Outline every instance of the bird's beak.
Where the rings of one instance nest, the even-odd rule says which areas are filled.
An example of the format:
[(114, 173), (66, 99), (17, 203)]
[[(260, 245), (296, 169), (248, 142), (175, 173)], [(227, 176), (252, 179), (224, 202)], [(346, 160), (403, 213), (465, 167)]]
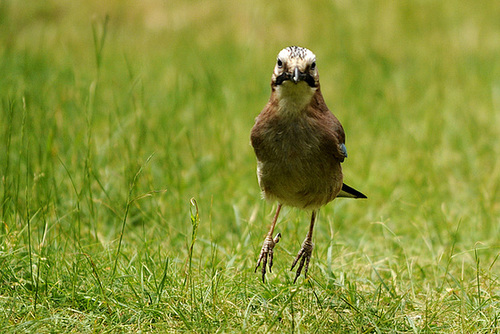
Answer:
[(300, 72), (298, 67), (295, 67), (293, 74), (292, 79), (294, 83), (298, 83), (298, 82), (301, 78)]
[(301, 72), (298, 66), (291, 71), (287, 71), (282, 73), (275, 78), (275, 85), (280, 85), (285, 81), (289, 80), (293, 82), (295, 84), (297, 84), (302, 81), (306, 82), (310, 87), (317, 87), (314, 77), (311, 74), (307, 73)]

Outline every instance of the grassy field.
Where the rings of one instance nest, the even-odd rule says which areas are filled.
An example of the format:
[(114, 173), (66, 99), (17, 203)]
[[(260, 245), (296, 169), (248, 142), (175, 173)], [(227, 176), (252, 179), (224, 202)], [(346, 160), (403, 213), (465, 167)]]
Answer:
[[(227, 0), (205, 1), (5, 1), (0, 2), (0, 327), (4, 332), (71, 333), (113, 332), (376, 333), (497, 333), (500, 329), (500, 111), (500, 5), (495, 1), (390, 1), (240, 2)], [(308, 279), (293, 280), (289, 267), (307, 231), (310, 212), (285, 208), (276, 230), (284, 236), (275, 251), (274, 270), (264, 285), (253, 270), (275, 206), (262, 200), (255, 173), (256, 162), (249, 140), (250, 128), (270, 95), (269, 83), (276, 55), (283, 47), (295, 44), (307, 47), (316, 52), (324, 99), (346, 128), (349, 157), (344, 164), (345, 182), (368, 195), (368, 200), (338, 199), (321, 210), (314, 236), (315, 247)]]

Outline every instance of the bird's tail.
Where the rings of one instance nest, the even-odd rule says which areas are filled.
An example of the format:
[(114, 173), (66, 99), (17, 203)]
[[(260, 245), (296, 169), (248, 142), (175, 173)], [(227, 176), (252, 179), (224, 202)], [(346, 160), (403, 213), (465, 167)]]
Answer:
[(337, 197), (356, 198), (354, 199), (361, 198), (367, 198), (367, 196), (360, 192), (345, 184), (343, 184), (340, 192), (337, 196)]

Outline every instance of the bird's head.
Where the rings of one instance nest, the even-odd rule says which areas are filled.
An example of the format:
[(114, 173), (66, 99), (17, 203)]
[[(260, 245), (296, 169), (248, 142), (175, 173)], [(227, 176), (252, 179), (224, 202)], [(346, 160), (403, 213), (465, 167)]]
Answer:
[(280, 51), (278, 55), (276, 65), (273, 74), (272, 81), (273, 85), (280, 86), (278, 85), (286, 84), (287, 81), (294, 84), (298, 84), (302, 82), (306, 83), (309, 87), (314, 88), (319, 87), (319, 77), (316, 65), (316, 56), (308, 49), (296, 46), (290, 46)]
[(271, 86), (276, 90), (280, 99), (293, 100), (297, 99), (298, 104), (304, 104), (301, 102), (309, 102), (312, 96), (319, 87), (319, 75), (317, 70), (315, 54), (308, 49), (296, 46), (290, 46), (280, 51), (278, 55), (272, 78)]

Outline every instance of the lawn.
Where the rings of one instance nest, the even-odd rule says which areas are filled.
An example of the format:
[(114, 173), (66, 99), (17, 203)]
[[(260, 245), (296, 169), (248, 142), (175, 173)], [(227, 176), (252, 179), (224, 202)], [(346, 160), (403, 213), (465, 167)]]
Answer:
[[(242, 2), (226, 0), (204, 1), (29, 1), (8, 0), (0, 2), (0, 324), (4, 332), (73, 333), (115, 332), (374, 333), (497, 333), (500, 329), (500, 119), (500, 5), (495, 1), (381, 1)], [(274, 267), (264, 284), (253, 270), (276, 205), (262, 200), (255, 172), (256, 160), (248, 138), (255, 118), (269, 98), (271, 76), (278, 51), (295, 43), (315, 51), (325, 101), (344, 126), (349, 157), (343, 165), (345, 182), (369, 196), (367, 200), (339, 199), (321, 209), (314, 235), (315, 246), (308, 277), (294, 282), (290, 266), (307, 232), (310, 212), (285, 207), (275, 230), (284, 236), (275, 249)]]

